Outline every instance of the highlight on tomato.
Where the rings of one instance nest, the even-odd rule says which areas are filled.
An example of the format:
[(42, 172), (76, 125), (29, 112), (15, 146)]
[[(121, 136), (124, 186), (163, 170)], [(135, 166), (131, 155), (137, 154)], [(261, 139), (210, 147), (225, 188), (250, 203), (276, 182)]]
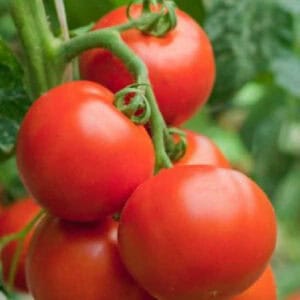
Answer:
[(76, 81), (63, 84), (51, 90), (39, 98), (28, 111), (21, 126), (17, 143), (17, 160), (19, 171), (25, 185), (36, 200), (52, 214), (64, 219), (83, 222), (97, 220), (119, 211), (127, 199), (137, 186), (152, 175), (154, 167), (154, 149), (150, 138), (143, 126), (137, 126), (113, 106), (113, 94), (104, 87), (93, 82), (81, 81)]
[(39, 225), (35, 233), (30, 248), (26, 268), (27, 279), (29, 287), (34, 299), (43, 300), (64, 300), (69, 299), (100, 300), (155, 300), (137, 285), (128, 273), (121, 262), (117, 246), (117, 223), (111, 219), (106, 219), (99, 222), (79, 224), (79, 223), (67, 222), (51, 216), (46, 216)]
[[(0, 212), (0, 238), (20, 231), (37, 215), (41, 208), (30, 198), (25, 199), (20, 199), (16, 202), (4, 208), (2, 212)], [(21, 255), (17, 267), (14, 285), (14, 287), (18, 289), (24, 291), (28, 291), (25, 276), (25, 261), (27, 256), (28, 248), (32, 235), (31, 231), (26, 237), (24, 243)], [(10, 270), (15, 252), (17, 248), (17, 242), (13, 241), (5, 246), (0, 255), (3, 269), (3, 275), (6, 282), (8, 281), (9, 275)]]
[(276, 241), (276, 221), (273, 208), (264, 192), (251, 180), (241, 173), (233, 170), (204, 165), (199, 166), (179, 166), (162, 171), (139, 186), (126, 203), (121, 215), (119, 231), (119, 244), (121, 256), (127, 268), (132, 275), (150, 294), (159, 299), (178, 300), (197, 299), (202, 300), (230, 297), (242, 292), (253, 284), (263, 272), (274, 250)]
[[(137, 29), (128, 30), (122, 33), (122, 38), (125, 42), (145, 63), (149, 71), (149, 75), (159, 107), (165, 119), (168, 124), (177, 125), (181, 124), (188, 119), (207, 101), (212, 89), (215, 77), (215, 67), (214, 56), (211, 44), (205, 32), (191, 17), (179, 9), (176, 10), (178, 22), (176, 28), (162, 37), (157, 37), (145, 34)], [(92, 49), (82, 54), (80, 60), (80, 68), (82, 78), (100, 83), (115, 92), (134, 82), (133, 76), (121, 61), (107, 50), (101, 49)], [(94, 30), (122, 24), (127, 22), (126, 7), (122, 6), (108, 13), (97, 22), (93, 29)], [(132, 5), (131, 10), (132, 17), (138, 17), (141, 12), (141, 5)]]

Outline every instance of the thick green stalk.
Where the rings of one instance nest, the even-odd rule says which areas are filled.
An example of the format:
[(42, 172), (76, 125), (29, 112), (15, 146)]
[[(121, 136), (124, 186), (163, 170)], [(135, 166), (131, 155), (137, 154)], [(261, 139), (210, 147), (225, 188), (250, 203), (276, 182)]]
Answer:
[(13, 17), (15, 24), (18, 30), (18, 33), (24, 48), (25, 62), (26, 60), (25, 70), (30, 91), (32, 98), (39, 94), (39, 91), (47, 88), (47, 79), (46, 79), (43, 61), (41, 54), (40, 39), (36, 32), (35, 24), (33, 16), (29, 5), (22, 0), (12, 0), (11, 5)]
[(53, 35), (50, 29), (42, 0), (11, 0), (11, 9), (14, 21), (16, 25), (20, 39), (23, 45), (25, 61), (25, 68), (29, 91), (32, 98), (34, 99), (40, 96), (43, 92), (60, 83), (63, 67), (56, 58), (56, 49), (59, 43), (59, 42)]

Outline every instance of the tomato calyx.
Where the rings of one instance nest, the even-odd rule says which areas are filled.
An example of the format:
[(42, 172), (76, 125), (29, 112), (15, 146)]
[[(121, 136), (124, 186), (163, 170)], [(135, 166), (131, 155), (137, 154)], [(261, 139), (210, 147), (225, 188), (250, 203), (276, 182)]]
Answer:
[(163, 37), (177, 26), (177, 18), (175, 10), (176, 6), (174, 2), (170, 0), (143, 0), (142, 18), (134, 19), (131, 13), (131, 8), (138, 1), (134, 0), (127, 6), (126, 14), (129, 20), (135, 22), (135, 27), (144, 33), (152, 36), (159, 37)]
[(133, 123), (140, 125), (144, 125), (149, 122), (151, 115), (151, 108), (149, 103), (145, 95), (145, 88), (150, 85), (146, 83), (137, 83), (129, 86), (123, 89), (115, 94), (115, 99), (114, 104), (118, 110), (119, 110), (129, 118)]
[(188, 144), (185, 131), (175, 127), (168, 127), (165, 136), (165, 143), (166, 151), (168, 155), (172, 162), (175, 162), (179, 160), (183, 157), (186, 152), (186, 151)]

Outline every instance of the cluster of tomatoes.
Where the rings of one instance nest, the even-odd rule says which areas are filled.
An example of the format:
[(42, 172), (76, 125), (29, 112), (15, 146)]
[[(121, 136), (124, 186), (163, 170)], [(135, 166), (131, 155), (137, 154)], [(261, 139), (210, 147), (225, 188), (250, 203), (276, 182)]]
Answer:
[[(263, 191), (245, 175), (231, 169), (229, 163), (220, 151), (207, 137), (187, 131), (187, 150), (183, 157), (174, 163), (174, 167), (162, 170), (154, 175), (155, 154), (150, 135), (142, 125), (136, 125), (114, 107), (114, 93), (132, 83), (133, 79), (122, 62), (107, 50), (95, 49), (83, 54), (80, 61), (82, 77), (88, 81), (75, 81), (56, 87), (39, 98), (32, 106), (25, 117), (18, 136), (17, 153), (18, 167), (25, 186), (34, 198), (48, 212), (38, 225), (30, 242), (25, 269), (27, 285), (34, 298), (38, 300), (69, 300), (74, 299), (97, 300), (140, 300), (149, 299), (172, 300), (246, 299), (276, 300), (274, 279), (268, 263), (275, 246), (276, 236), (276, 222), (272, 206)], [(183, 123), (207, 100), (213, 85), (215, 72), (213, 54), (210, 43), (203, 30), (186, 14), (177, 9), (178, 26), (164, 37), (152, 37), (134, 29), (122, 33), (122, 38), (147, 65), (151, 82), (161, 111), (168, 125), (177, 126)], [(95, 29), (126, 23), (126, 9), (122, 7), (106, 15), (96, 24)], [(30, 199), (16, 204), (21, 211), (23, 205), (35, 206), (21, 221), (25, 223), (40, 209)], [(25, 290), (24, 266), (20, 265), (15, 285)], [(0, 219), (0, 228), (5, 228), (4, 222), (10, 223), (9, 208)], [(3, 252), (2, 261), (11, 261), (11, 255)], [(4, 266), (4, 277), (10, 267), (8, 262)], [(113, 219), (114, 214), (121, 214), (118, 222)], [(138, 6), (132, 10), (138, 12)]]

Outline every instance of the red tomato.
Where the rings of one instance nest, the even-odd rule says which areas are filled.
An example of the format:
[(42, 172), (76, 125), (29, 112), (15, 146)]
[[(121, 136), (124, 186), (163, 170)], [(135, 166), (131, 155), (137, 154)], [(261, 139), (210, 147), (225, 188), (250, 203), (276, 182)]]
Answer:
[(156, 176), (147, 181), (137, 188), (126, 204), (121, 216), (119, 235), (119, 244), (122, 258), (129, 271), (138, 282), (151, 294), (158, 299), (177, 300), (185, 300), (220, 299), (238, 294), (255, 282), (264, 270), (274, 249), (276, 240), (276, 222), (273, 209), (267, 197), (257, 185), (244, 175), (234, 170), (203, 165), (201, 166), (182, 166), (162, 171)]
[[(178, 125), (190, 118), (200, 106), (206, 102), (211, 92), (213, 86), (215, 75), (215, 70), (214, 57), (211, 45), (206, 34), (200, 26), (189, 16), (177, 8), (178, 23), (177, 27), (165, 36), (160, 38), (151, 36), (134, 29), (122, 33), (122, 38), (131, 49), (144, 61), (148, 68), (151, 82), (161, 111), (168, 124)], [(83, 78), (98, 82), (106, 86), (114, 92), (118, 91), (133, 82), (133, 77), (120, 60), (107, 51), (102, 49), (93, 49), (85, 53), (81, 56), (80, 63), (81, 74)], [(127, 22), (126, 7), (120, 7), (106, 15), (96, 23), (94, 30), (107, 27), (121, 24)], [(132, 15), (136, 17), (140, 14), (141, 8), (140, 4), (132, 7)]]
[(180, 160), (175, 163), (178, 165), (196, 165), (202, 164), (213, 165), (226, 168), (231, 168), (229, 163), (219, 148), (207, 137), (203, 135), (197, 134), (191, 131), (186, 130), (188, 147), (184, 156)]
[(64, 219), (78, 221), (91, 221), (111, 214), (121, 209), (124, 203), (137, 186), (152, 175), (154, 164), (154, 152), (151, 140), (144, 128), (134, 124), (111, 104), (113, 96), (107, 89), (95, 83), (80, 81), (65, 84), (53, 89), (35, 102), (27, 114), (20, 129), (17, 146), (17, 156), (18, 166), (24, 183), (40, 204), (53, 214)]
[(137, 285), (126, 271), (120, 259), (117, 247), (117, 223), (111, 220), (104, 220), (103, 222), (82, 224), (63, 221), (53, 217), (47, 216), (38, 227), (31, 243), (26, 268), (27, 281), (34, 298), (38, 300), (71, 300), (75, 299), (94, 300), (148, 300), (153, 299), (140, 288)]
[(269, 266), (257, 281), (249, 288), (246, 291), (239, 295), (232, 298), (230, 299), (233, 300), (275, 300), (277, 299), (276, 292), (276, 285), (274, 275), (273, 275), (271, 267)]
[[(25, 199), (17, 202), (7, 207), (1, 212), (0, 217), (0, 237), (19, 232), (36, 216), (40, 209), (31, 199)], [(18, 264), (15, 280), (15, 287), (21, 290), (27, 291), (27, 287), (25, 277), (25, 259), (27, 255), (28, 249), (28, 245), (32, 235), (32, 232), (26, 236), (23, 250)], [(5, 280), (7, 280), (9, 274), (10, 268), (15, 251), (17, 246), (17, 242), (11, 242), (2, 250), (1, 255), (1, 261), (3, 265), (3, 272)]]

